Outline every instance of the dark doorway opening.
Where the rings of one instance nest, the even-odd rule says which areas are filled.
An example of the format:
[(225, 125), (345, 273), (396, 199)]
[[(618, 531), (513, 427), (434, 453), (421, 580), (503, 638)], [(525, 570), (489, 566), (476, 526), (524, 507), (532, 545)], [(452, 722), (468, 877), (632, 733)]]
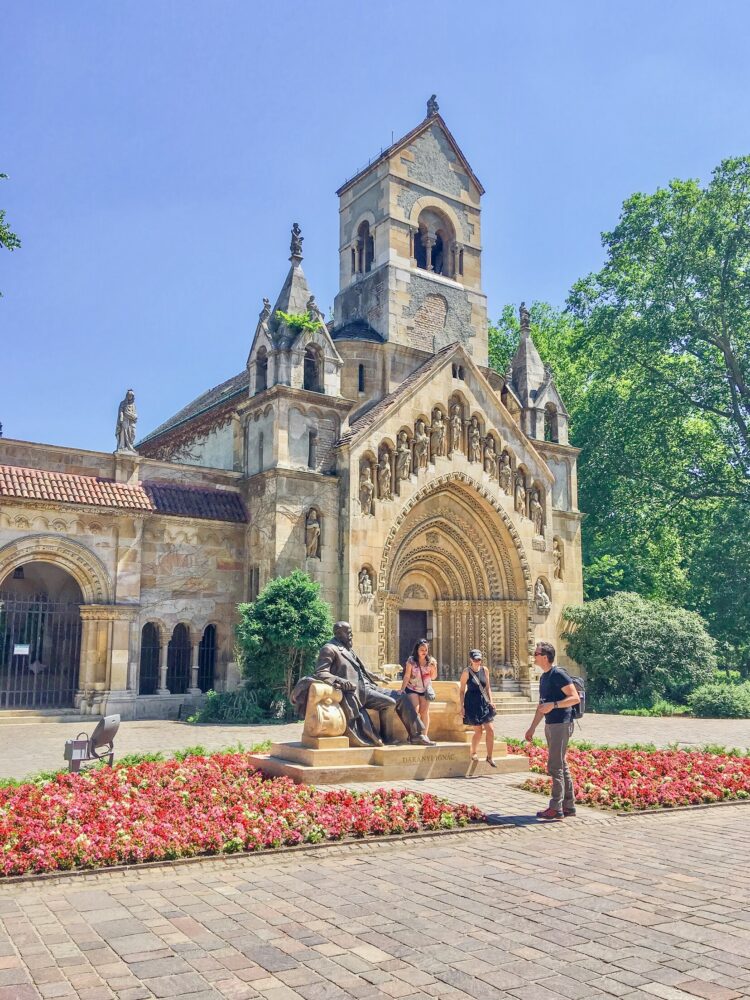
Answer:
[(417, 610), (401, 610), (399, 614), (399, 661), (402, 667), (411, 653), (414, 646), (418, 640), (426, 637), (427, 631), (428, 612)]

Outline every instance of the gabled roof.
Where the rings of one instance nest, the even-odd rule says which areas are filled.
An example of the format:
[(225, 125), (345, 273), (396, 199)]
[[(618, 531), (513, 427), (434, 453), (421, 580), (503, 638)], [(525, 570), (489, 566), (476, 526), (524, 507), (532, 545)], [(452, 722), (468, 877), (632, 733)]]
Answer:
[(351, 440), (371, 426), (418, 383), (443, 364), (450, 355), (460, 348), (459, 342), (453, 342), (434, 354), (420, 367), (414, 371), (392, 392), (384, 397), (374, 406), (354, 421), (340, 438), (338, 443), (343, 443)]
[(167, 433), (203, 414), (227, 403), (239, 395), (248, 391), (249, 381), (249, 374), (246, 369), (226, 381), (202, 394), (162, 424), (136, 444), (136, 448), (148, 456), (148, 449), (142, 449), (142, 446), (153, 442)]
[(423, 121), (400, 139), (384, 150), (365, 167), (359, 171), (339, 188), (336, 193), (339, 197), (363, 176), (383, 161), (389, 159), (401, 149), (409, 144), (422, 133), (426, 131), (435, 123), (439, 126), (465, 170), (478, 189), (480, 194), (484, 194), (485, 190), (449, 129), (441, 115), (437, 113), (428, 115)]

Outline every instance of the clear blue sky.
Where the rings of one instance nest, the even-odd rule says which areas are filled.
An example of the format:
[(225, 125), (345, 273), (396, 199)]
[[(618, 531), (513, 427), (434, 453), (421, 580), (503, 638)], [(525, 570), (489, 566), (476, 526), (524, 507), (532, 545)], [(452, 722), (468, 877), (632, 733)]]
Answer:
[(0, 416), (6, 437), (112, 451), (117, 403), (131, 385), (136, 392), (141, 436), (201, 392), (243, 369), (263, 295), (274, 299), (286, 275), (290, 222), (303, 225), (306, 275), (326, 314), (336, 292), (338, 236), (336, 187), (371, 157), (423, 119), (428, 95), (436, 91), (442, 114), (487, 190), (483, 203), (484, 284), (493, 318), (508, 301), (545, 299), (561, 305), (573, 281), (601, 264), (600, 232), (614, 225), (623, 199), (637, 190), (650, 191), (676, 177), (707, 177), (725, 156), (749, 153), (750, 5), (740, 2), (669, 0), (642, 2), (403, 2), (199, 0), (75, 0), (0, 0), (3, 55), (0, 71), (0, 168), (12, 178), (0, 183), (0, 203), (23, 242), (22, 250), (0, 254)]

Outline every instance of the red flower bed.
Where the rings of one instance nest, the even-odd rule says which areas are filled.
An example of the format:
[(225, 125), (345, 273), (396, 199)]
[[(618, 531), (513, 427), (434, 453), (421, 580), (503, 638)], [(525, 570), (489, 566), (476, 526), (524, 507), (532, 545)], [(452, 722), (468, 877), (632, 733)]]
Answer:
[(137, 764), (129, 767), (96, 769), (79, 775), (63, 774), (46, 783), (0, 788), (0, 874), (4, 876), (162, 860), (206, 854), (248, 851), (304, 843), (453, 827), (484, 820), (484, 814), (476, 807), (450, 804), (428, 794), (379, 790), (365, 793), (318, 789), (296, 785), (287, 778), (264, 779), (241, 753)]
[[(750, 757), (737, 757), (693, 751), (666, 750), (602, 749), (583, 750), (572, 747), (568, 750), (567, 759), (573, 780), (577, 803), (618, 810), (666, 808), (729, 800), (750, 798)], [(530, 759), (531, 771), (546, 773), (547, 749), (527, 744), (523, 747), (509, 747), (511, 752), (527, 754)], [(530, 777), (520, 786), (530, 791), (550, 793), (549, 778)]]

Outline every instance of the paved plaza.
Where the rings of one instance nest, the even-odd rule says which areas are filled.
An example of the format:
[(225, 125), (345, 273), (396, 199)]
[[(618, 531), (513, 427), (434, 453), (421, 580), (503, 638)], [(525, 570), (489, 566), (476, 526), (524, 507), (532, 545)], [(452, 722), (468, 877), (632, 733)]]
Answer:
[[(544, 1000), (624, 997), (723, 1000), (750, 995), (750, 803), (625, 818), (580, 806), (576, 819), (544, 826), (534, 818), (544, 799), (518, 788), (518, 774), (393, 784), (478, 804), (490, 815), (491, 828), (443, 835), (329, 846), (254, 857), (232, 857), (6, 884), (0, 888), (0, 1000), (65, 997), (83, 1000), (143, 1000), (154, 997), (245, 1000), (342, 1000), (346, 998), (454, 998)], [(748, 746), (750, 723), (586, 717), (583, 735), (597, 741), (712, 742)], [(167, 751), (197, 743), (210, 747), (296, 737), (300, 727), (193, 727), (167, 722), (124, 723), (117, 743), (121, 753), (158, 747)], [(67, 725), (48, 723), (28, 726), (0, 726), (0, 759), (5, 773), (24, 773), (57, 764)], [(498, 730), (514, 735), (528, 720), (521, 716), (498, 719)]]
[[(750, 720), (713, 720), (674, 718), (647, 718), (586, 714), (581, 726), (576, 726), (575, 738), (601, 743), (654, 743), (659, 746), (674, 744), (693, 746), (715, 744), (750, 749)], [(241, 742), (246, 748), (267, 739), (278, 741), (299, 740), (302, 724), (252, 726), (230, 725), (195, 725), (165, 720), (122, 722), (115, 747), (119, 755), (160, 750), (167, 754), (199, 743), (210, 751)], [(21, 777), (62, 767), (64, 740), (75, 736), (82, 728), (91, 730), (94, 724), (45, 722), (18, 724), (5, 723), (0, 712), (0, 777)], [(531, 707), (527, 714), (501, 716), (496, 721), (495, 728), (498, 735), (522, 738), (532, 716)]]
[(625, 997), (672, 1000), (725, 1000), (750, 995), (750, 823), (750, 807), (736, 805), (653, 816), (496, 829), (385, 843), (371, 842), (269, 856), (208, 860), (195, 863), (6, 886), (0, 895), (0, 1000), (64, 997), (130, 1000), (158, 997), (342, 1000), (346, 998), (456, 998), (541, 1000)]

